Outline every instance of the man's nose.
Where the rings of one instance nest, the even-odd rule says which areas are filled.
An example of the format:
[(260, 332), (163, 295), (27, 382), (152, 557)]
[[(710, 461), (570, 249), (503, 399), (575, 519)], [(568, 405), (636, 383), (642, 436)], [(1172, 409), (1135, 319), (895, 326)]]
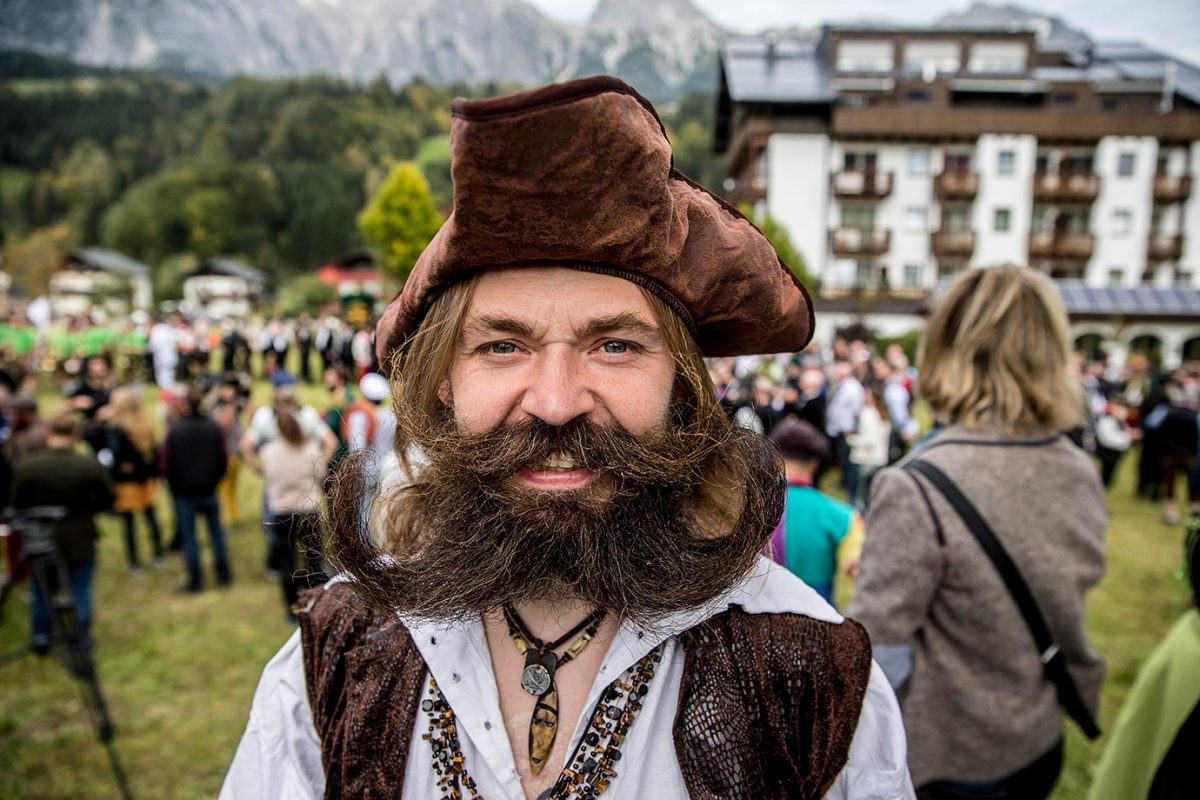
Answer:
[(562, 425), (577, 417), (591, 413), (595, 407), (595, 398), (587, 379), (586, 368), (573, 348), (566, 346), (553, 346), (545, 349), (535, 363), (528, 387), (523, 395), (520, 407), (522, 412), (552, 425)]

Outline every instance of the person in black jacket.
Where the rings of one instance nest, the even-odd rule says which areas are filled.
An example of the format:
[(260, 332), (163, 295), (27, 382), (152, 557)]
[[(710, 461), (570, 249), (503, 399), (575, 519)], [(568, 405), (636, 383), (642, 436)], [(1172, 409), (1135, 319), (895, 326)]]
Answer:
[(220, 585), (229, 585), (231, 578), (216, 489), (227, 468), (227, 455), (223, 433), (219, 426), (201, 413), (203, 392), (193, 385), (184, 400), (184, 416), (170, 427), (163, 452), (163, 467), (175, 500), (176, 516), (183, 543), (188, 579), (181, 592), (199, 592), (204, 588), (196, 529), (196, 516), (203, 513), (206, 517), (217, 580)]
[[(67, 515), (56, 524), (54, 533), (57, 549), (67, 568), (69, 585), (79, 623), (86, 636), (92, 617), (92, 583), (98, 534), (93, 515), (111, 508), (116, 497), (109, 479), (97, 460), (74, 451), (81, 433), (81, 425), (74, 413), (66, 412), (50, 421), (45, 447), (29, 454), (16, 464), (10, 504), (18, 510), (42, 506), (57, 506), (65, 509)], [(41, 652), (48, 646), (51, 632), (51, 618), (47, 602), (35, 586), (33, 591), (31, 637), (34, 647)]]

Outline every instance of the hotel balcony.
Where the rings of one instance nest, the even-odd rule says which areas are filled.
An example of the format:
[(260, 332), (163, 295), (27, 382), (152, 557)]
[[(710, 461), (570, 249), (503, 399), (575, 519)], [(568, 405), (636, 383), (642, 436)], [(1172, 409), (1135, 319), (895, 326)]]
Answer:
[(1183, 234), (1167, 235), (1160, 235), (1152, 234), (1148, 246), (1147, 254), (1150, 261), (1176, 261), (1182, 256)]
[(1154, 178), (1153, 189), (1153, 199), (1155, 203), (1166, 204), (1186, 201), (1190, 195), (1192, 180), (1191, 176), (1172, 176), (1156, 174)]
[(1091, 173), (1072, 173), (1064, 174), (1039, 172), (1034, 174), (1033, 185), (1033, 194), (1036, 201), (1067, 202), (1093, 202), (1099, 194), (1099, 177)]
[(940, 199), (947, 200), (972, 200), (977, 196), (979, 181), (979, 175), (973, 172), (944, 171), (935, 177), (935, 192)]
[(833, 174), (832, 179), (833, 190), (835, 195), (840, 198), (853, 199), (879, 199), (887, 196), (892, 192), (893, 176), (891, 172), (880, 172), (876, 170), (843, 170)]
[(890, 230), (841, 227), (832, 230), (830, 236), (830, 247), (833, 255), (845, 257), (864, 256), (876, 256), (884, 254), (890, 249)]
[(1094, 246), (1094, 235), (1088, 232), (1070, 231), (1034, 231), (1029, 238), (1029, 255), (1031, 259), (1037, 258), (1063, 260), (1080, 260), (1085, 261), (1091, 258)]
[(940, 257), (968, 257), (974, 252), (975, 236), (974, 231), (938, 231), (931, 234), (931, 244), (934, 255)]

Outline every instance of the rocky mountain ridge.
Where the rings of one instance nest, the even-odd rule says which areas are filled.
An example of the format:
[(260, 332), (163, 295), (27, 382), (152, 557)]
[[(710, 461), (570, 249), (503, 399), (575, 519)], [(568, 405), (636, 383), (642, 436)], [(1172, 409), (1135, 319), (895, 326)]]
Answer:
[(437, 84), (502, 82), (531, 85), (599, 72), (616, 73), (656, 99), (667, 99), (689, 89), (712, 89), (716, 80), (715, 58), (722, 31), (688, 0), (600, 0), (587, 24), (573, 27), (553, 20), (525, 0), (167, 0), (0, 0), (0, 50), (25, 50), (92, 65), (224, 76), (240, 74), (274, 77), (328, 74), (363, 84), (382, 75), (395, 84), (421, 78)]

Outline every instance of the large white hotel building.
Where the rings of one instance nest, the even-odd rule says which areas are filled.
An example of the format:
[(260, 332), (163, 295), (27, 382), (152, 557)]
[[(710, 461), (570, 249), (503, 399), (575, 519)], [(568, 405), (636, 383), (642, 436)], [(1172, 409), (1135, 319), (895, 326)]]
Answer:
[(1105, 351), (1118, 362), (1131, 350), (1143, 350), (1171, 366), (1200, 353), (1200, 70), (1137, 44), (1099, 44), (1062, 25), (932, 28), (828, 26), (813, 34), (732, 39), (722, 50), (716, 134), (716, 148), (725, 154), (729, 198), (750, 203), (782, 224), (820, 285), (817, 337), (828, 339), (836, 326), (861, 317), (883, 333), (896, 334), (917, 326), (922, 298), (963, 268), (1018, 262), (1055, 278), (1067, 302), (1079, 348)]

